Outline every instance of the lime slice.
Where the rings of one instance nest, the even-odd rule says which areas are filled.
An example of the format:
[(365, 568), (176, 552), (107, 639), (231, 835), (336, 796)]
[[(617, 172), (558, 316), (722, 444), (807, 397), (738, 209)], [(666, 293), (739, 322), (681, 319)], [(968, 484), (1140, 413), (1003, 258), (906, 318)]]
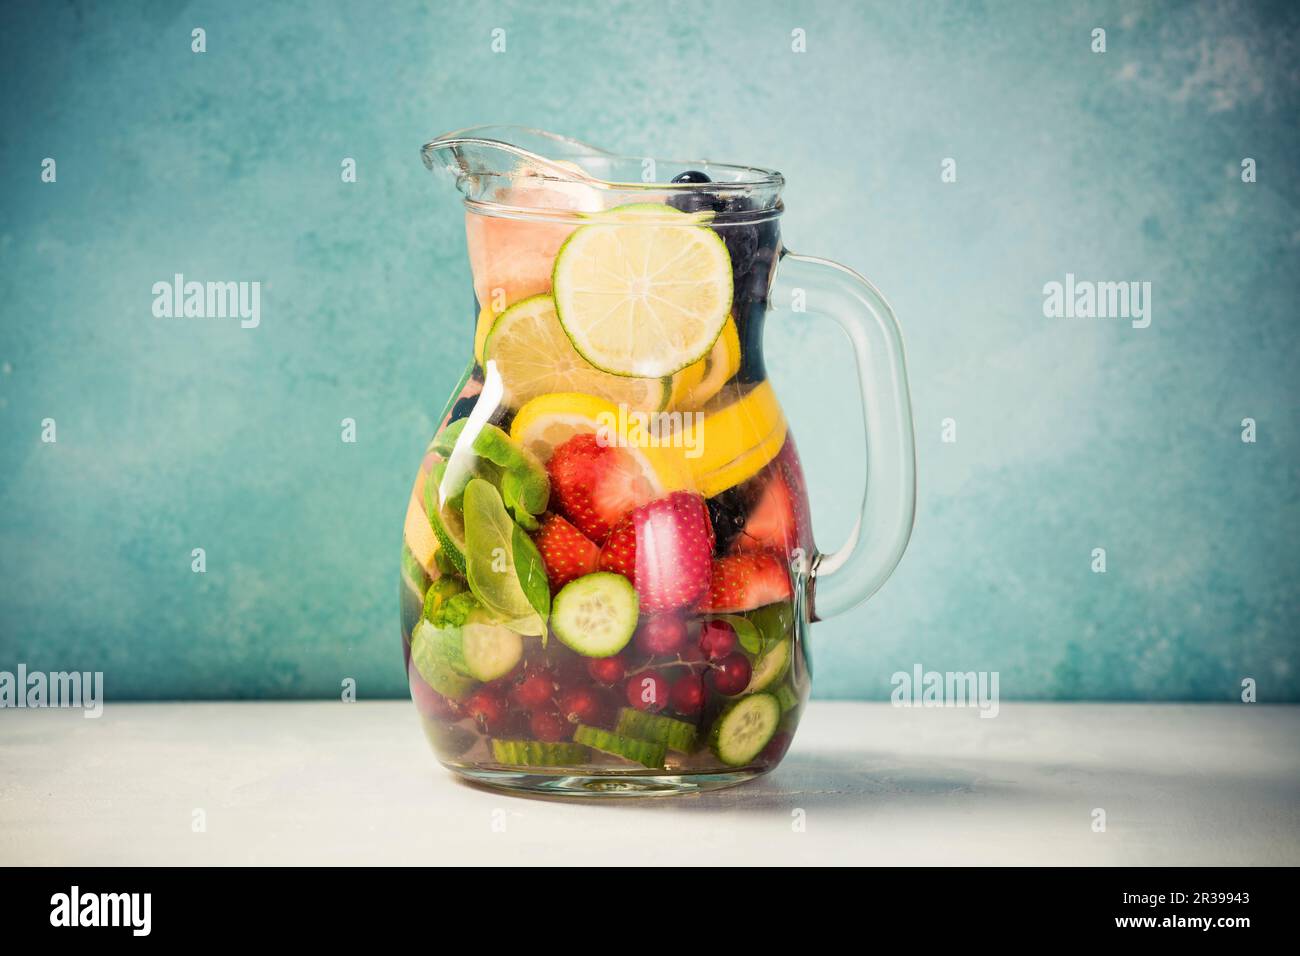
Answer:
[(446, 555), (455, 569), (463, 574), (465, 570), (465, 555), (464, 529), (461, 516), (448, 501), (440, 487), (446, 471), (446, 462), (437, 462), (426, 477), (424, 485), (424, 500), (425, 512), (439, 545), (436, 553)]
[(659, 378), (634, 378), (612, 375), (592, 367), (574, 348), (557, 317), (552, 296), (538, 295), (515, 304), (500, 315), (492, 326), (483, 348), (485, 365), (494, 362), (510, 404), (516, 407), (539, 395), (555, 392), (584, 392), (634, 409), (657, 410), (665, 407), (672, 386)]
[(731, 305), (733, 288), (730, 257), (719, 235), (692, 216), (669, 207), (640, 204), (632, 210), (617, 210), (573, 232), (557, 255), (552, 284), (558, 318), (578, 353), (597, 368), (616, 375), (662, 378), (706, 357), (724, 327)]
[(474, 478), (469, 481), (464, 493), (463, 509), (466, 577), (474, 595), (501, 623), (521, 633), (539, 635), (545, 633), (545, 619), (549, 612), (549, 589), (542, 559), (534, 544), (510, 517), (496, 488), (486, 479)]

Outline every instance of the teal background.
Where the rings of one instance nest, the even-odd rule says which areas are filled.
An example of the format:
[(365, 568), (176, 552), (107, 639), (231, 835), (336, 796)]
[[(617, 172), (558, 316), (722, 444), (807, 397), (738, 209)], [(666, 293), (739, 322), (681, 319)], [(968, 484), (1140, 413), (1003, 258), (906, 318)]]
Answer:
[[(894, 670), (999, 670), (1004, 698), (1235, 699), (1243, 676), (1258, 680), (1260, 700), (1300, 700), (1296, 384), (1300, 17), (1291, 4), (711, 3), (9, 3), (3, 15), (0, 439), (0, 668), (103, 670), (111, 697), (334, 696), (349, 675), (363, 697), (405, 694), (395, 602), (401, 525), (415, 465), (472, 344), (469, 290), (456, 197), (419, 164), (417, 147), (440, 132), (485, 122), (538, 125), (636, 155), (697, 155), (779, 168), (788, 178), (784, 235), (792, 249), (838, 259), (869, 275), (891, 299), (907, 334), (918, 446), (920, 497), (915, 537), (898, 573), (866, 608), (813, 630), (819, 696), (886, 698)], [(809, 471), (819, 541), (833, 549), (851, 522), (862, 474), (852, 371), (836, 329), (772, 326), (767, 331), (768, 360)], [(243, 331), (234, 321), (153, 319), (151, 285), (178, 272), (193, 278), (262, 281), (262, 327)], [(1153, 325), (1043, 318), (1042, 285), (1065, 277), (1153, 282)], [(1108, 573), (1090, 572), (1092, 548), (1108, 549)], [(340, 182), (341, 158), (357, 159), (358, 183)], [(58, 444), (39, 442), (44, 417), (57, 420)], [(1090, 52), (1091, 28), (1107, 29), (1107, 53)], [(1258, 183), (1239, 181), (1244, 156), (1258, 161)], [(340, 442), (342, 418), (357, 419), (358, 443)], [(942, 158), (957, 159), (958, 182), (940, 183)], [(207, 573), (190, 572), (193, 547), (207, 549)], [(57, 160), (58, 183), (39, 181), (45, 156)], [(194, 26), (207, 29), (207, 53), (190, 52)], [(507, 30), (507, 53), (490, 52), (492, 28)], [(943, 418), (957, 420), (957, 443), (939, 441)], [(1258, 421), (1258, 443), (1239, 440), (1246, 416)], [(794, 27), (807, 31), (807, 53), (790, 52)]]

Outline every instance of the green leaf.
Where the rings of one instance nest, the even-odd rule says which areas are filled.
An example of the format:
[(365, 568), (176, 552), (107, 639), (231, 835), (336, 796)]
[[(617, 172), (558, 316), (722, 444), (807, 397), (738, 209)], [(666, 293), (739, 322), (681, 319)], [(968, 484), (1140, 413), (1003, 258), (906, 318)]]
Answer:
[(513, 537), (515, 571), (523, 591), (529, 602), (541, 619), (543, 644), (545, 647), (546, 635), (545, 625), (549, 617), (551, 605), (550, 587), (543, 560), (534, 542), (522, 529), (516, 527)]
[(546, 508), (549, 499), (550, 485), (546, 469), (536, 457), (513, 440), (500, 428), (490, 423), (484, 423), (475, 437), (473, 445), (473, 452), (501, 469), (499, 485), (506, 504), (518, 517), (521, 512), (531, 515), (541, 514)]
[(709, 619), (722, 620), (731, 625), (742, 648), (752, 655), (757, 655), (761, 652), (763, 645), (759, 630), (746, 618), (739, 615), (714, 615)]
[(464, 499), (464, 516), (468, 583), (475, 596), (495, 619), (521, 634), (540, 635), (545, 633), (545, 615), (549, 615), (549, 590), (541, 558), (532, 542), (506, 512), (502, 498), (496, 487), (484, 479), (474, 478), (467, 484)]
[(793, 606), (789, 601), (764, 606), (749, 612), (748, 618), (758, 630), (762, 649), (766, 649), (782, 639), (790, 635), (793, 625)]
[(443, 458), (449, 457), (463, 431), (468, 419), (462, 418), (448, 424), (435, 438), (429, 449)]

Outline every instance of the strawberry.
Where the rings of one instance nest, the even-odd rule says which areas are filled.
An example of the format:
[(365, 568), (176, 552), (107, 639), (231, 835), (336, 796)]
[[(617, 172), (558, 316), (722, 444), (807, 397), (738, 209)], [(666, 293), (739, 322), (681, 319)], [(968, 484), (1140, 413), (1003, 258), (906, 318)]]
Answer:
[(600, 568), (624, 575), (636, 588), (642, 613), (654, 613), (690, 606), (700, 599), (708, 590), (714, 535), (703, 498), (689, 492), (679, 491), (635, 509), (614, 527), (601, 553)]
[(573, 525), (558, 515), (551, 515), (544, 520), (534, 539), (544, 563), (552, 592), (557, 591), (571, 580), (595, 571), (600, 553), (598, 546), (579, 532)]
[(654, 493), (637, 463), (625, 449), (601, 444), (594, 433), (582, 433), (571, 438), (556, 448), (548, 464), (552, 485), (553, 504), (579, 531), (598, 544), (604, 543), (612, 527), (626, 514), (652, 497)]
[(707, 597), (699, 609), (703, 613), (739, 613), (770, 604), (789, 600), (792, 595), (789, 569), (783, 557), (777, 552), (767, 550), (726, 556), (713, 562), (710, 588)]
[(812, 548), (808, 507), (801, 466), (792, 440), (788, 440), (770, 468), (770, 476), (752, 507), (741, 532), (735, 539), (734, 550), (742, 552), (775, 549), (788, 555), (798, 546), (809, 552)]

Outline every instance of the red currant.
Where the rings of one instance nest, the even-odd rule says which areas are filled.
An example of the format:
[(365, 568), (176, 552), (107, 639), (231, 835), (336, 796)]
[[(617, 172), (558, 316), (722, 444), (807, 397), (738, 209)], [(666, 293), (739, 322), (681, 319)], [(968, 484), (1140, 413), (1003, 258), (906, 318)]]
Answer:
[(600, 700), (594, 691), (588, 688), (575, 688), (564, 693), (559, 700), (559, 713), (571, 723), (598, 724), (603, 716), (603, 708)]
[(554, 684), (551, 678), (543, 672), (532, 671), (512, 689), (511, 696), (517, 705), (529, 711), (536, 710), (551, 701), (554, 693)]
[(759, 755), (758, 762), (773, 765), (779, 762), (784, 756), (792, 741), (792, 735), (783, 731), (776, 733)]
[(612, 685), (622, 679), (625, 673), (625, 666), (623, 661), (620, 657), (597, 658), (590, 659), (587, 666), (592, 679), (603, 684)]
[(715, 661), (709, 673), (712, 686), (717, 693), (727, 696), (739, 694), (747, 687), (751, 679), (752, 667), (747, 657), (740, 653), (735, 652)]
[(700, 649), (712, 660), (717, 660), (730, 654), (736, 648), (737, 640), (735, 631), (726, 621), (707, 621), (703, 626), (699, 642)]
[(686, 639), (686, 624), (683, 618), (674, 614), (659, 614), (646, 621), (638, 631), (636, 639), (638, 648), (651, 655), (667, 655), (675, 653)]
[(698, 714), (702, 708), (704, 700), (704, 689), (701, 677), (691, 672), (687, 672), (673, 683), (669, 695), (669, 702), (672, 709), (681, 715), (688, 716)]
[(642, 711), (657, 712), (667, 706), (669, 690), (667, 681), (658, 674), (650, 672), (642, 672), (631, 677), (626, 684), (626, 695), (629, 705)]
[(557, 713), (553, 711), (540, 710), (531, 715), (530, 728), (533, 737), (539, 741), (554, 742), (564, 740), (570, 735), (570, 725)]
[(464, 707), (466, 714), (475, 720), (486, 733), (493, 733), (505, 726), (507, 711), (506, 701), (499, 695), (481, 689), (466, 700)]

